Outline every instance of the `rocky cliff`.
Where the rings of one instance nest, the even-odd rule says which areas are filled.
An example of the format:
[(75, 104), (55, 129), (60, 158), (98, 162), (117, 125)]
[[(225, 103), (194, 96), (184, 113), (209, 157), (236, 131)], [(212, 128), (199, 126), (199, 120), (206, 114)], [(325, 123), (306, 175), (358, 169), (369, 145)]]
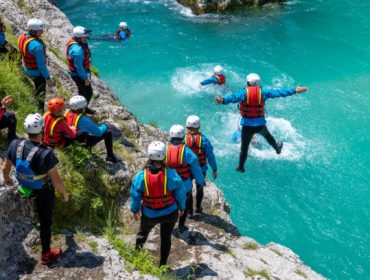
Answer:
[(176, 0), (181, 4), (192, 9), (193, 13), (197, 15), (207, 13), (223, 12), (224, 11), (233, 9), (244, 6), (260, 6), (269, 3), (282, 2), (282, 0)]
[[(206, 279), (325, 279), (307, 266), (289, 249), (278, 244), (270, 243), (264, 246), (245, 236), (241, 236), (237, 228), (232, 224), (228, 215), (230, 209), (221, 191), (214, 184), (209, 184), (205, 190), (204, 208), (205, 214), (198, 218), (189, 221), (190, 230), (184, 234), (174, 231), (172, 251), (169, 264), (173, 270), (172, 274), (161, 277), (187, 279), (201, 278)], [(5, 188), (0, 175), (0, 279), (158, 279), (150, 275), (141, 275), (129, 261), (123, 259), (121, 254), (102, 236), (94, 235), (81, 229), (72, 232), (64, 230), (53, 236), (53, 241), (64, 250), (63, 258), (50, 268), (40, 265), (37, 261), (39, 257), (39, 247), (38, 232), (34, 229), (32, 201), (22, 199), (14, 190)], [(102, 80), (93, 75), (94, 92), (99, 97), (92, 100), (92, 107), (96, 109), (102, 120), (112, 123), (115, 128), (115, 136), (127, 150), (123, 163), (110, 166), (108, 170), (111, 179), (121, 185), (121, 222), (123, 226), (124, 238), (127, 244), (133, 243), (138, 224), (132, 220), (128, 207), (127, 189), (133, 176), (145, 159), (145, 149), (152, 139), (165, 139), (165, 135), (161, 130), (142, 124), (121, 104), (116, 96)], [(51, 71), (59, 80), (64, 89), (71, 92), (76, 92), (76, 88), (66, 71), (66, 65), (60, 54), (64, 53), (65, 45), (72, 30), (72, 25), (63, 13), (48, 0), (1, 0), (0, 5), (0, 14), (16, 35), (21, 34), (29, 17), (38, 17), (45, 21), (47, 27), (45, 36), (50, 47), (48, 53)], [(145, 247), (158, 256), (158, 229), (154, 229)]]

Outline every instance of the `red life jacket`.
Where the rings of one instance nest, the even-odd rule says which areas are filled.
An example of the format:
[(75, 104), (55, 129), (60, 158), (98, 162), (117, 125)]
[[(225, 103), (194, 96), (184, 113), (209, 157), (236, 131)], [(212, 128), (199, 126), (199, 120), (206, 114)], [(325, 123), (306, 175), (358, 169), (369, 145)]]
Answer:
[(126, 33), (127, 37), (127, 39), (129, 39), (131, 35), (131, 33), (130, 29), (125, 29), (119, 28), (114, 35), (114, 37), (118, 40), (122, 40), (122, 39), (119, 35), (120, 32), (123, 31)]
[(68, 66), (71, 71), (76, 72), (76, 68), (74, 64), (73, 58), (69, 55), (69, 50), (70, 46), (74, 44), (78, 44), (83, 48), (84, 52), (84, 57), (83, 66), (85, 70), (89, 71), (91, 66), (90, 50), (87, 44), (81, 44), (77, 42), (74, 38), (72, 38), (68, 41), (67, 46), (66, 54), (68, 61)]
[(18, 44), (19, 50), (22, 56), (23, 64), (23, 65), (29, 69), (33, 70), (38, 69), (37, 63), (36, 61), (36, 57), (30, 54), (28, 50), (28, 46), (31, 41), (36, 40), (42, 44), (43, 46), (44, 54), (46, 58), (46, 47), (44, 42), (39, 38), (37, 38), (26, 34), (26, 33), (21, 35), (18, 39)]
[(6, 111), (6, 109), (4, 108), (0, 108), (0, 121), (2, 119)]
[(143, 205), (149, 208), (157, 210), (163, 209), (167, 207), (172, 205), (175, 201), (175, 197), (173, 191), (168, 190), (167, 181), (167, 168), (165, 168), (156, 174), (150, 173), (149, 169), (144, 169), (144, 180), (145, 190), (143, 194)]
[(202, 134), (200, 133), (196, 135), (187, 134), (185, 137), (185, 141), (186, 145), (198, 156), (199, 163), (201, 167), (202, 166), (206, 164), (206, 157), (205, 150), (206, 149), (202, 148)]
[(226, 84), (225, 83), (225, 76), (221, 74), (217, 75), (216, 74), (212, 75), (217, 78), (216, 79), (218, 80), (218, 85)]
[(262, 91), (261, 87), (257, 86), (248, 86), (246, 90), (246, 99), (239, 104), (240, 113), (243, 117), (252, 118), (264, 117), (264, 108), (265, 104), (263, 99), (262, 96)]
[(64, 116), (66, 119), (68, 125), (76, 128), (77, 130), (78, 128), (78, 122), (81, 116), (85, 114), (81, 113), (78, 114), (78, 113), (71, 111), (73, 110), (69, 110), (65, 112)]
[(64, 116), (54, 116), (48, 112), (46, 113), (45, 113), (43, 119), (44, 117), (45, 126), (44, 124), (43, 144), (49, 147), (62, 147), (65, 141), (64, 138), (64, 134), (54, 130), (57, 123), (63, 120), (65, 120)]
[(167, 148), (166, 157), (166, 163), (168, 167), (176, 169), (176, 171), (180, 177), (184, 180), (189, 178), (191, 176), (191, 172), (190, 167), (187, 163), (183, 162), (183, 159), (185, 151), (186, 146), (185, 144), (181, 144), (176, 146), (171, 144), (169, 144)]

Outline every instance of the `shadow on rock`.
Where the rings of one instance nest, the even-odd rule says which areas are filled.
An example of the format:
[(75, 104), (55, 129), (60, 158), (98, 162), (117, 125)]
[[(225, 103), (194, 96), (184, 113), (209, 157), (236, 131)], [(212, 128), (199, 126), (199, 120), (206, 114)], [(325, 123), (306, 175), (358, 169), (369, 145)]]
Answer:
[(88, 252), (78, 252), (77, 250), (79, 249), (74, 239), (74, 235), (70, 233), (65, 234), (66, 242), (68, 248), (64, 253), (63, 251), (62, 257), (58, 262), (51, 266), (51, 268), (63, 267), (68, 268), (72, 268), (76, 267), (83, 268), (95, 268), (101, 266), (104, 262), (105, 258), (100, 256), (95, 255), (94, 253)]
[(217, 272), (216, 272), (210, 268), (207, 264), (201, 263), (199, 264), (191, 265), (173, 270), (171, 274), (173, 274), (178, 279), (194, 280), (200, 278), (200, 277), (213, 276), (215, 277), (218, 276)]
[(200, 216), (196, 216), (196, 220), (224, 230), (225, 232), (230, 234), (234, 236), (239, 236), (241, 235), (239, 231), (236, 226), (231, 223), (228, 222), (222, 218), (216, 215), (212, 215), (204, 213), (203, 212)]
[(209, 246), (216, 250), (220, 251), (224, 251), (224, 247), (221, 245), (217, 243), (213, 243), (208, 240), (203, 234), (197, 231), (187, 231), (182, 234), (181, 235), (177, 229), (173, 233), (174, 236), (184, 241), (189, 245), (198, 246)]

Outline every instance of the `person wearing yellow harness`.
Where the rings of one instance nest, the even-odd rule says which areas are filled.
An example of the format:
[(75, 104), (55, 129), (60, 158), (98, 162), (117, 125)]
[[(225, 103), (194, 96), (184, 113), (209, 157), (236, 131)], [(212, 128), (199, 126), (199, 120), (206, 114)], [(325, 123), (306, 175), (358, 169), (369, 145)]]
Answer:
[(35, 197), (35, 204), (40, 224), (40, 236), (42, 248), (42, 255), (41, 262), (45, 265), (50, 265), (61, 256), (62, 252), (60, 249), (53, 249), (50, 247), (51, 243), (51, 230), (53, 213), (55, 201), (55, 187), (61, 194), (61, 198), (63, 202), (68, 202), (68, 195), (63, 182), (58, 173), (57, 167), (58, 161), (52, 149), (48, 148), (41, 143), (42, 135), (42, 131), (44, 124), (43, 118), (39, 113), (28, 115), (24, 122), (24, 127), (25, 131), (28, 135), (29, 140), (21, 139), (13, 140), (8, 148), (3, 167), (3, 172), (5, 185), (13, 187), (14, 183), (10, 176), (12, 165), (16, 166), (16, 177), (19, 183), (18, 189), (24, 197)]
[[(216, 179), (217, 177), (217, 165), (215, 156), (213, 151), (213, 147), (209, 139), (205, 135), (200, 132), (200, 120), (199, 116), (194, 115), (190, 115), (186, 121), (186, 128), (188, 129), (187, 133), (185, 137), (185, 144), (197, 155), (198, 159), (204, 178), (206, 177), (206, 173), (208, 168), (207, 160), (212, 169), (213, 173), (213, 178)], [(196, 182), (196, 210), (195, 212), (199, 214), (202, 213), (202, 209), (201, 205), (203, 197), (203, 187)], [(193, 215), (193, 198), (191, 195), (191, 200), (189, 203), (190, 207), (189, 212), (190, 219)]]
[(255, 73), (251, 73), (246, 76), (247, 83), (247, 87), (237, 92), (222, 97), (218, 96), (215, 101), (219, 104), (239, 103), (239, 106), (241, 118), (240, 125), (242, 126), (241, 137), (241, 148), (239, 160), (239, 165), (234, 169), (238, 172), (245, 173), (244, 165), (247, 158), (247, 155), (250, 143), (255, 133), (261, 134), (266, 140), (275, 150), (277, 154), (281, 153), (283, 146), (283, 142), (277, 142), (268, 130), (265, 117), (265, 101), (270, 98), (285, 97), (293, 95), (297, 93), (303, 93), (309, 90), (305, 87), (300, 87), (299, 84), (296, 88), (280, 89), (263, 88), (259, 85), (260, 81), (260, 76)]
[(60, 98), (53, 98), (48, 101), (48, 112), (44, 114), (44, 119), (45, 123), (43, 139), (43, 144), (49, 147), (54, 148), (66, 146), (72, 143), (72, 142), (77, 136), (77, 130), (71, 126), (69, 126), (63, 114), (64, 108), (65, 107), (64, 100)]
[(184, 215), (180, 217), (179, 222), (179, 232), (182, 233), (188, 229), (185, 223), (188, 213), (194, 206), (189, 203), (192, 203), (192, 177), (201, 187), (205, 187), (205, 180), (200, 167), (199, 164), (197, 155), (188, 147), (184, 143), (185, 132), (185, 128), (182, 126), (177, 124), (170, 127), (170, 142), (167, 147), (166, 158), (166, 163), (168, 167), (176, 169), (176, 171), (180, 176), (182, 178), (187, 197), (186, 202), (186, 206), (185, 210)]
[(159, 141), (154, 141), (148, 147), (147, 153), (149, 160), (144, 167), (133, 179), (130, 191), (130, 206), (135, 220), (140, 220), (140, 228), (136, 240), (136, 249), (141, 250), (151, 230), (156, 224), (160, 224), (160, 239), (161, 237), (160, 261), (159, 266), (166, 265), (170, 253), (172, 232), (179, 215), (182, 215), (185, 208), (185, 191), (181, 177), (176, 172), (165, 165), (166, 145)]
[(76, 129), (79, 135), (83, 133), (87, 135), (84, 137), (78, 137), (77, 140), (83, 143), (88, 147), (94, 146), (101, 141), (104, 140), (107, 153), (106, 160), (115, 164), (122, 161), (114, 155), (113, 150), (113, 136), (108, 124), (96, 124), (85, 114), (85, 110), (87, 105), (87, 101), (84, 96), (76, 95), (71, 98), (69, 102), (70, 109), (65, 113), (65, 117), (68, 125)]

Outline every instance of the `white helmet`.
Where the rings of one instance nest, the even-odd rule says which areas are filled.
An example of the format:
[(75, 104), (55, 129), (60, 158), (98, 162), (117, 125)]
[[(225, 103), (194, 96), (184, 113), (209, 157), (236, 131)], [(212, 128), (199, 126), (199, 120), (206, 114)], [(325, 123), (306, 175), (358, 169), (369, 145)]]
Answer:
[(253, 86), (255, 86), (259, 84), (260, 80), (260, 76), (258, 74), (254, 73), (251, 73), (247, 75), (246, 79), (249, 84)]
[(172, 126), (171, 125), (170, 132), (170, 138), (182, 138), (184, 137), (186, 132), (185, 133), (185, 128), (181, 125), (176, 124)]
[(155, 160), (160, 161), (164, 159), (166, 154), (166, 145), (162, 142), (158, 141), (154, 141), (148, 146), (147, 153), (150, 160)]
[(40, 133), (44, 125), (44, 120), (42, 116), (38, 113), (32, 113), (27, 116), (24, 122), (24, 128), (27, 134), (36, 134)]
[(119, 26), (120, 28), (127, 29), (128, 28), (128, 24), (125, 22), (120, 22)]
[(222, 73), (223, 69), (220, 65), (216, 65), (213, 70), (215, 74), (220, 75)]
[(86, 27), (81, 26), (77, 26), (73, 28), (73, 37), (80, 38), (86, 38), (90, 37), (91, 30), (84, 28)]
[(28, 20), (27, 25), (27, 30), (30, 31), (39, 31), (43, 30), (45, 26), (42, 20), (34, 18)]
[(85, 108), (87, 105), (87, 101), (85, 97), (80, 95), (76, 95), (72, 97), (69, 102), (69, 105), (72, 110), (76, 110)]
[(200, 120), (199, 116), (193, 115), (191, 115), (187, 118), (186, 123), (186, 127), (189, 128), (199, 128), (200, 126)]

